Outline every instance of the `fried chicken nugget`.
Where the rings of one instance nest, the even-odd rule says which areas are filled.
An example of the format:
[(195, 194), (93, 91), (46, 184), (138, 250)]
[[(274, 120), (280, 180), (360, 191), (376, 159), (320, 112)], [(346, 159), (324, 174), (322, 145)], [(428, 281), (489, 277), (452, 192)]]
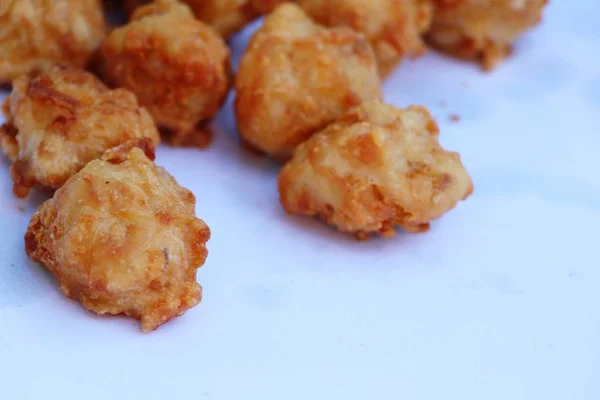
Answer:
[(346, 26), (365, 34), (373, 46), (379, 64), (381, 75), (385, 76), (390, 73), (400, 60), (406, 57), (416, 57), (422, 54), (426, 49), (420, 35), (429, 28), (433, 14), (433, 5), (432, 0), (298, 0), (299, 5), (316, 21), (327, 26)]
[[(238, 31), (247, 24), (262, 15), (271, 12), (277, 5), (282, 3), (287, 0), (181, 0), (185, 3), (189, 5), (199, 19), (214, 27), (225, 39)], [(147, 0), (126, 0), (126, 8), (132, 13), (135, 8), (148, 2)]]
[(61, 66), (52, 66), (48, 70), (31, 77), (23, 76), (14, 81), (12, 94), (5, 100), (4, 111), (7, 121), (0, 129), (0, 147), (13, 162), (11, 173), (14, 184), (13, 191), (17, 197), (27, 197), (30, 188), (36, 185), (50, 189), (58, 189), (74, 174), (92, 160), (101, 157), (105, 150), (128, 142), (135, 142), (148, 137), (151, 148), (159, 144), (159, 135), (153, 120), (146, 110), (139, 106), (135, 95), (124, 89), (110, 90), (99, 80), (91, 74), (73, 67)]
[(455, 206), (459, 200), (465, 200), (473, 191), (473, 184), (457, 153), (445, 151), (438, 142), (438, 128), (426, 109), (416, 105), (404, 110), (375, 101), (363, 105), (354, 109), (298, 147), (293, 157), (283, 168), (279, 177), (279, 189), (281, 205), (288, 213), (320, 217), (341, 231), (357, 234), (359, 238), (366, 239), (370, 233), (377, 232), (386, 238), (395, 235), (394, 225), (398, 225), (410, 232), (416, 233), (428, 230), (430, 221), (440, 217)]
[(204, 264), (207, 254), (206, 244), (210, 236), (210, 230), (202, 220), (195, 217), (195, 197), (190, 191), (182, 187), (162, 168), (155, 165), (138, 147), (128, 152), (118, 149), (108, 150), (103, 160), (94, 160), (70, 179), (51, 199), (44, 203), (32, 218), (25, 237), (26, 251), (31, 259), (40, 263), (54, 275), (63, 294), (79, 301), (87, 308), (99, 314), (124, 314), (141, 320), (142, 329), (147, 333), (198, 304), (201, 299), (201, 288), (196, 281), (196, 270)]
[(238, 130), (245, 144), (278, 159), (288, 159), (296, 146), (354, 106), (366, 101), (381, 98), (381, 84), (373, 51), (364, 36), (346, 28), (327, 29), (312, 22), (300, 8), (292, 4), (283, 4), (265, 19), (264, 25), (255, 33), (241, 61), (235, 84), (237, 95), (235, 102)]
[(427, 35), (427, 40), (433, 47), (457, 57), (476, 60), (487, 70), (494, 68), (497, 64), (512, 53), (512, 44), (519, 35), (536, 25), (541, 19), (543, 7), (547, 4), (547, 0), (437, 0), (438, 4), (433, 23)]
[(62, 63), (82, 67), (88, 62), (92, 55), (106, 35), (106, 28), (101, 0), (0, 0), (0, 83), (7, 83), (21, 75), (40, 70), (45, 70), (54, 63)]
[(223, 40), (209, 27), (194, 17), (189, 7), (174, 0), (156, 0), (152, 4), (136, 9), (129, 24), (113, 31), (101, 46), (103, 74), (111, 84), (129, 89), (136, 94), (141, 104), (148, 109), (158, 124), (169, 131), (172, 144), (177, 145), (193, 144), (202, 147), (208, 144), (203, 129), (199, 126), (211, 119), (220, 109), (230, 86), (229, 50)]

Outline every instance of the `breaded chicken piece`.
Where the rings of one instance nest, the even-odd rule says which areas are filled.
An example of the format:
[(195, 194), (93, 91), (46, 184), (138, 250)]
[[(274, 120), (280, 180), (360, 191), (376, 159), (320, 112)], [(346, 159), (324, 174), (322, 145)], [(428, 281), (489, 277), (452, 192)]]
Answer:
[(202, 125), (209, 121), (218, 111), (224, 100), (230, 86), (229, 50), (223, 40), (209, 27), (195, 18), (189, 7), (174, 0), (157, 0), (151, 4), (136, 9), (130, 23), (113, 31), (101, 46), (103, 75), (112, 85), (126, 88), (135, 93), (141, 104), (147, 108), (159, 126), (169, 131), (168, 139), (175, 145), (195, 145), (202, 147), (207, 145), (206, 131)]
[(363, 105), (354, 109), (298, 147), (293, 157), (282, 169), (279, 179), (280, 202), (287, 213), (311, 216), (318, 216), (341, 231), (357, 234), (359, 238), (366, 239), (370, 233), (378, 233), (388, 238), (395, 234), (394, 225), (398, 225), (410, 232), (416, 233), (428, 230), (430, 221), (440, 217), (473, 192), (473, 186), (470, 176), (463, 166), (457, 153), (445, 151), (438, 142), (438, 128), (426, 109), (416, 105), (404, 110), (375, 101)]
[(0, 83), (7, 83), (21, 75), (40, 70), (45, 70), (54, 63), (60, 63), (83, 67), (88, 61), (106, 35), (106, 28), (101, 0), (0, 0)]
[(235, 84), (237, 95), (235, 106), (238, 130), (244, 142), (251, 147), (283, 161), (290, 157), (295, 147), (351, 108), (363, 102), (381, 98), (381, 84), (374, 55), (368, 42), (363, 35), (346, 28), (328, 29), (313, 23), (300, 8), (292, 4), (283, 4), (265, 19), (264, 25), (255, 33), (241, 61)]
[(433, 14), (433, 5), (432, 0), (298, 0), (299, 5), (317, 22), (332, 27), (345, 26), (365, 34), (372, 45), (378, 61), (382, 77), (390, 73), (400, 60), (406, 57), (416, 57), (424, 53), (426, 49), (420, 35), (429, 28)]
[(436, 48), (457, 57), (477, 60), (486, 71), (493, 68), (512, 53), (512, 44), (518, 36), (534, 26), (541, 20), (542, 11), (548, 0), (437, 0), (438, 4), (433, 23), (427, 35), (428, 42)]
[(70, 179), (51, 199), (44, 203), (32, 218), (25, 237), (26, 251), (31, 259), (40, 263), (55, 276), (62, 292), (67, 296), (79, 301), (87, 308), (98, 314), (124, 314), (141, 320), (142, 329), (147, 332), (153, 330), (198, 304), (201, 299), (201, 288), (196, 281), (196, 270), (205, 263), (207, 252), (205, 244), (209, 239), (211, 231), (202, 220), (195, 217), (195, 197), (190, 191), (182, 187), (162, 168), (157, 166), (137, 147), (128, 152), (117, 149), (108, 151), (103, 160), (94, 160)]
[(14, 163), (11, 169), (11, 175), (14, 182), (14, 193), (19, 197), (26, 197), (30, 188), (36, 185), (51, 189), (57, 189), (91, 160), (101, 157), (106, 149), (147, 138), (152, 148), (159, 144), (159, 135), (153, 120), (146, 110), (140, 107), (134, 94), (124, 89), (110, 90), (99, 80), (91, 74), (73, 67), (52, 66), (48, 70), (31, 77), (23, 76), (14, 81), (12, 94), (5, 100), (4, 111), (7, 122), (0, 129), (0, 147)]
[[(181, 1), (188, 4), (198, 18), (215, 28), (224, 38), (228, 38), (249, 23), (260, 16), (271, 12), (277, 5), (282, 3), (287, 0), (183, 0)], [(126, 9), (131, 13), (135, 8), (148, 2), (148, 0), (126, 0)]]

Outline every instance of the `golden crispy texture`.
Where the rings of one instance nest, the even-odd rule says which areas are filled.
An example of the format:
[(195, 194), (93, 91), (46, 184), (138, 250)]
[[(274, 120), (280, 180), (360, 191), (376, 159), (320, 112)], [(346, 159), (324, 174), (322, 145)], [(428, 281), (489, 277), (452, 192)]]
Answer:
[(9, 82), (21, 75), (40, 70), (45, 70), (54, 63), (63, 63), (83, 67), (88, 61), (107, 33), (101, 1), (97, 0), (0, 0), (0, 83)]
[(19, 197), (26, 197), (30, 188), (37, 185), (51, 189), (58, 189), (74, 174), (92, 160), (101, 157), (105, 150), (125, 143), (148, 139), (148, 146), (154, 148), (159, 143), (159, 136), (153, 120), (146, 110), (139, 106), (135, 95), (124, 89), (110, 90), (93, 75), (73, 67), (53, 66), (49, 70), (31, 77), (23, 76), (14, 81), (12, 94), (5, 100), (4, 111), (7, 121), (0, 130), (0, 147), (14, 163), (11, 169), (11, 175), (14, 182), (14, 193)]
[(440, 217), (455, 206), (459, 200), (467, 198), (473, 192), (473, 184), (457, 153), (446, 152), (438, 142), (438, 128), (426, 109), (415, 105), (403, 110), (375, 101), (363, 105), (354, 109), (298, 147), (293, 157), (282, 169), (279, 179), (280, 203), (288, 213), (320, 217), (341, 231), (357, 234), (359, 238), (366, 239), (370, 233), (377, 232), (386, 237), (395, 235), (394, 225), (398, 225), (410, 232), (422, 232), (428, 230), (430, 221)]
[(141, 320), (142, 330), (150, 331), (198, 304), (201, 298), (201, 288), (196, 281), (196, 270), (203, 265), (207, 255), (206, 243), (210, 236), (210, 231), (203, 221), (195, 217), (195, 197), (190, 191), (182, 187), (162, 168), (158, 167), (137, 147), (129, 152), (109, 151), (104, 160), (94, 160), (67, 182), (51, 199), (44, 203), (32, 218), (25, 237), (26, 251), (32, 260), (39, 262), (55, 276), (62, 292), (67, 296), (78, 300), (87, 308), (99, 314), (124, 314)]
[(186, 0), (199, 18), (214, 27), (222, 36), (227, 38), (261, 15), (271, 12), (279, 4), (286, 0)]
[(366, 101), (381, 98), (381, 84), (373, 52), (364, 36), (346, 28), (328, 29), (313, 23), (300, 8), (292, 4), (283, 4), (265, 19), (264, 25), (254, 35), (242, 59), (236, 81), (237, 97), (235, 103), (238, 130), (242, 138), (249, 146), (276, 158), (284, 160), (290, 157), (295, 147), (354, 106)]
[(111, 84), (129, 89), (136, 94), (141, 104), (147, 108), (160, 126), (168, 130), (173, 144), (178, 145), (197, 144), (204, 132), (200, 125), (214, 116), (222, 105), (230, 85), (229, 50), (222, 39), (212, 29), (196, 19), (187, 6), (172, 0), (158, 0), (149, 5), (136, 9), (129, 24), (113, 31), (101, 46), (103, 73)]
[(298, 0), (299, 5), (316, 21), (327, 26), (346, 26), (365, 34), (371, 43), (377, 58), (382, 76), (387, 76), (403, 57), (416, 57), (422, 54), (426, 49), (420, 36), (423, 32), (429, 28), (433, 14), (433, 5), (432, 0)]
[(438, 4), (433, 23), (427, 35), (428, 42), (436, 48), (457, 57), (476, 60), (487, 70), (494, 68), (497, 64), (512, 53), (512, 44), (518, 36), (535, 25), (541, 20), (542, 10), (548, 0), (437, 0)]
[[(277, 5), (282, 3), (287, 0), (183, 0), (183, 2), (188, 4), (199, 19), (207, 23), (217, 30), (223, 37), (227, 38), (238, 31), (247, 24), (262, 15), (271, 12)], [(148, 2), (147, 0), (126, 0), (125, 4), (128, 12), (132, 12), (135, 8)]]

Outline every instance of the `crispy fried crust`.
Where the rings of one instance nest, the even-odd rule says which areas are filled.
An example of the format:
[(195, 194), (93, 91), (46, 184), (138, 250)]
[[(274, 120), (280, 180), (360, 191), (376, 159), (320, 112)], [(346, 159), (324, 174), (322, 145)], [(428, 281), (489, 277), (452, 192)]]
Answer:
[(277, 5), (287, 0), (186, 0), (199, 18), (214, 27), (222, 36), (227, 38), (261, 15), (271, 12)]
[(83, 67), (89, 60), (92, 54), (106, 35), (106, 29), (101, 1), (97, 0), (1, 0), (0, 5), (0, 83), (9, 82), (21, 75), (40, 70), (44, 70), (54, 63), (63, 63)]
[(39, 262), (55, 276), (62, 292), (67, 296), (78, 300), (87, 308), (99, 314), (124, 314), (141, 320), (142, 330), (150, 331), (198, 304), (201, 298), (201, 288), (196, 282), (196, 270), (203, 265), (207, 255), (206, 243), (210, 236), (210, 230), (203, 221), (195, 217), (195, 197), (190, 191), (182, 187), (164, 170), (148, 159), (140, 149), (135, 148), (129, 152), (112, 150), (105, 159), (92, 161), (56, 192), (53, 198), (44, 203), (32, 218), (25, 237), (26, 251), (32, 260)]
[(538, 23), (541, 19), (543, 7), (547, 4), (547, 0), (437, 0), (438, 4), (433, 23), (426, 37), (431, 45), (440, 50), (460, 58), (477, 60), (485, 70), (490, 70), (512, 53), (512, 44), (518, 36)]
[(424, 53), (426, 49), (421, 39), (420, 35), (429, 28), (433, 14), (433, 5), (432, 0), (298, 0), (299, 5), (316, 21), (327, 26), (345, 26), (364, 33), (373, 46), (379, 65), (382, 76), (386, 76), (397, 64), (404, 57), (416, 57)]
[(153, 120), (146, 110), (139, 106), (134, 94), (124, 89), (110, 90), (91, 74), (72, 67), (52, 66), (49, 70), (31, 77), (23, 76), (14, 81), (13, 91), (4, 103), (4, 111), (7, 122), (0, 130), (0, 147), (14, 163), (11, 170), (15, 194), (19, 197), (26, 197), (30, 187), (37, 185), (51, 189), (56, 189), (62, 186), (68, 178), (84, 167), (87, 162), (100, 157), (109, 148), (142, 139), (148, 139), (148, 146), (155, 147), (159, 141), (159, 136)]
[(283, 4), (266, 18), (264, 24), (253, 37), (246, 52), (243, 56), (235, 83), (237, 95), (235, 103), (238, 131), (247, 145), (278, 159), (288, 159), (297, 145), (344, 113), (350, 108), (365, 101), (381, 98), (381, 84), (374, 55), (368, 42), (362, 34), (358, 34), (346, 28), (327, 29), (312, 22), (301, 9), (292, 4)]
[(113, 31), (101, 46), (103, 73), (111, 84), (129, 89), (136, 94), (141, 104), (147, 108), (160, 126), (170, 131), (167, 139), (178, 146), (193, 142), (200, 143), (195, 136), (202, 136), (206, 130), (199, 126), (217, 113), (224, 100), (230, 85), (229, 51), (223, 40), (207, 26), (195, 18), (187, 6), (171, 0), (157, 0), (152, 4), (136, 9), (129, 24)]
[(287, 213), (320, 217), (341, 231), (357, 234), (359, 238), (366, 239), (370, 233), (378, 233), (387, 238), (395, 234), (394, 225), (398, 225), (410, 232), (422, 232), (428, 230), (430, 221), (440, 217), (455, 206), (458, 201), (466, 199), (473, 192), (473, 184), (457, 153), (447, 152), (439, 144), (437, 126), (426, 109), (415, 105), (403, 110), (375, 101), (354, 109), (298, 147), (293, 157), (282, 169), (279, 179), (280, 202)]
[[(238, 31), (247, 24), (262, 15), (271, 12), (277, 5), (282, 3), (287, 0), (183, 0), (183, 2), (188, 4), (199, 19), (210, 25), (220, 33), (223, 37), (227, 38)], [(147, 0), (125, 0), (126, 10), (131, 13), (135, 8), (147, 3)]]

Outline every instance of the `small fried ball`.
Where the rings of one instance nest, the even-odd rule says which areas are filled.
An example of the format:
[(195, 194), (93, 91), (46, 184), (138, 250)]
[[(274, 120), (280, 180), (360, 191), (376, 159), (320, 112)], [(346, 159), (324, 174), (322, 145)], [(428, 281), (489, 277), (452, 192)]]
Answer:
[(295, 147), (351, 108), (363, 102), (381, 98), (381, 84), (373, 51), (364, 36), (346, 28), (327, 29), (312, 22), (302, 10), (293, 4), (283, 4), (265, 19), (264, 25), (255, 33), (241, 61), (235, 84), (237, 95), (235, 103), (238, 130), (243, 140), (248, 146), (278, 159), (284, 160), (290, 157)]
[(366, 239), (370, 233), (378, 233), (388, 238), (395, 234), (394, 225), (399, 225), (409, 232), (417, 233), (428, 230), (430, 221), (440, 217), (473, 192), (473, 186), (470, 176), (463, 166), (457, 153), (445, 151), (438, 142), (438, 128), (427, 110), (416, 105), (404, 110), (375, 101), (354, 109), (298, 147), (293, 157), (282, 169), (279, 179), (280, 203), (288, 213), (320, 217), (341, 231), (357, 234), (359, 238)]
[(151, 147), (158, 145), (159, 135), (151, 116), (137, 102), (135, 95), (124, 89), (110, 90), (99, 80), (91, 74), (73, 67), (53, 66), (46, 71), (33, 76), (23, 76), (14, 81), (12, 94), (4, 102), (4, 113), (7, 121), (0, 129), (0, 147), (14, 163), (11, 169), (11, 175), (14, 183), (13, 192), (19, 197), (27, 197), (30, 188), (36, 185), (50, 189), (57, 189), (91, 160), (101, 157), (106, 149), (129, 142), (134, 142), (147, 138)]
[(103, 160), (94, 160), (73, 177), (49, 200), (42, 205), (32, 218), (25, 237), (26, 251), (31, 259), (40, 263), (54, 275), (63, 294), (77, 300), (94, 313), (115, 315), (123, 313), (140, 320), (143, 331), (151, 331), (198, 304), (201, 299), (201, 288), (196, 281), (196, 271), (205, 261), (207, 254), (205, 243), (209, 240), (210, 230), (202, 220), (195, 217), (195, 197), (190, 191), (182, 187), (162, 168), (156, 166), (138, 147), (129, 151), (109, 150)]
[(382, 76), (386, 76), (391, 72), (401, 59), (408, 57), (416, 57), (424, 53), (426, 49), (420, 35), (429, 28), (433, 14), (433, 5), (432, 0), (298, 0), (299, 5), (317, 22), (331, 27), (336, 26), (345, 26), (365, 34), (372, 45), (377, 58)]
[[(260, 16), (269, 13), (279, 4), (287, 0), (181, 0), (185, 3), (189, 5), (197, 17), (204, 22), (210, 25), (226, 39)], [(137, 7), (148, 2), (148, 0), (126, 0), (126, 8), (130, 13)]]
[(230, 86), (229, 50), (223, 40), (209, 27), (195, 18), (188, 6), (173, 0), (157, 0), (150, 4), (136, 9), (130, 23), (113, 31), (101, 46), (103, 72), (108, 82), (115, 86), (123, 87), (135, 93), (141, 104), (147, 108), (159, 126), (168, 130), (170, 142), (175, 145), (197, 145), (201, 147), (206, 145), (205, 131), (202, 126), (217, 113), (224, 100)]
[(431, 28), (427, 34), (427, 40), (435, 48), (460, 58), (477, 60), (485, 70), (490, 70), (512, 53), (512, 44), (518, 36), (534, 26), (541, 20), (542, 10), (548, 0), (437, 0), (438, 4)]
[(86, 65), (92, 55), (106, 35), (106, 28), (101, 0), (0, 0), (0, 83), (7, 83), (24, 74), (46, 69), (55, 62), (82, 67)]

